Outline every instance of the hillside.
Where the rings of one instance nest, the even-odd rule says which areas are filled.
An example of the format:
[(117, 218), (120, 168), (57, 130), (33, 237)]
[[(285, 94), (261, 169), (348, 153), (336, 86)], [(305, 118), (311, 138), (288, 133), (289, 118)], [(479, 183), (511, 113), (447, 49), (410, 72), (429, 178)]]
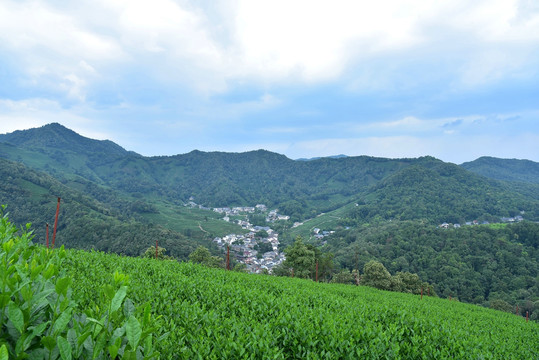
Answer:
[(340, 230), (327, 239), (327, 250), (335, 253), (335, 261), (345, 268), (352, 269), (362, 269), (365, 263), (374, 259), (383, 263), (392, 274), (399, 272), (410, 272), (418, 274), (422, 280), (435, 284), (435, 292), (445, 298), (452, 297), (467, 302), (486, 306), (493, 300), (502, 300), (512, 305), (513, 310), (518, 305), (521, 310), (527, 307), (532, 311), (539, 303), (535, 304), (539, 298), (539, 262), (539, 224), (528, 222), (506, 224), (465, 226), (447, 229), (412, 221), (394, 221), (375, 225), (365, 225), (349, 230)]
[[(152, 211), (152, 207), (140, 201), (134, 202), (126, 200), (112, 191), (99, 188), (92, 188), (92, 184), (82, 182), (65, 185), (46, 174), (27, 168), (23, 165), (0, 159), (0, 177), (3, 181), (0, 187), (0, 203), (5, 204), (12, 220), (21, 225), (31, 222), (36, 230), (36, 239), (45, 244), (45, 224), (50, 223), (50, 233), (52, 242), (52, 230), (58, 197), (62, 197), (57, 238), (58, 244), (71, 248), (94, 249), (137, 256), (151, 245), (155, 245), (155, 240), (159, 240), (161, 245), (168, 249), (170, 254), (181, 259), (186, 259), (189, 253), (195, 248), (196, 244), (186, 239), (181, 234), (165, 228), (148, 224), (140, 221), (141, 212)], [(83, 192), (73, 189), (78, 186)]]
[(465, 169), (492, 179), (516, 182), (522, 182), (535, 184), (539, 184), (539, 163), (528, 160), (506, 159), (502, 159), (490, 157), (482, 157), (473, 161), (464, 163), (459, 165)]
[(514, 188), (502, 182), (490, 180), (468, 172), (455, 165), (437, 160), (433, 158), (422, 158), (413, 165), (392, 174), (365, 192), (358, 202), (358, 206), (352, 211), (351, 216), (358, 221), (367, 222), (376, 217), (387, 220), (426, 220), (431, 223), (438, 224), (445, 222), (465, 224), (465, 222), (479, 219), (483, 220), (498, 221), (500, 217), (513, 217), (519, 215), (522, 211), (526, 213), (526, 217), (533, 220), (539, 218), (539, 193), (532, 197), (519, 194)]
[[(147, 355), (160, 353), (161, 358), (241, 359), (245, 358), (268, 359), (401, 358), (418, 359), (538, 358), (539, 324), (519, 316), (442, 299), (425, 296), (385, 292), (370, 288), (345, 285), (321, 284), (306, 280), (251, 275), (207, 268), (194, 264), (124, 257), (96, 252), (54, 250), (50, 251), (30, 245), (24, 233), (19, 237), (12, 236), (6, 218), (0, 224), (0, 258), (11, 258), (11, 262), (1, 261), (2, 273), (12, 271), (16, 266), (37, 292), (21, 296), (17, 282), (23, 279), (15, 276), (9, 287), (0, 280), (9, 293), (9, 311), (0, 324), (1, 353), (22, 356), (24, 352), (34, 357), (43, 351), (59, 353), (65, 358), (87, 354), (95, 357), (134, 354)], [(51, 296), (36, 310), (39, 315), (23, 320), (44, 293)], [(15, 346), (20, 333), (29, 339), (23, 345)], [(59, 314), (56, 304), (62, 300), (65, 311)], [(32, 267), (21, 265), (31, 261)]]
[(26, 130), (20, 130), (5, 134), (0, 134), (0, 141), (14, 145), (22, 149), (31, 150), (35, 150), (45, 153), (53, 153), (58, 150), (70, 151), (81, 154), (93, 156), (104, 154), (111, 156), (123, 156), (129, 153), (120, 146), (109, 140), (100, 141), (91, 139), (84, 137), (69, 129), (57, 123), (52, 123), (43, 127)]

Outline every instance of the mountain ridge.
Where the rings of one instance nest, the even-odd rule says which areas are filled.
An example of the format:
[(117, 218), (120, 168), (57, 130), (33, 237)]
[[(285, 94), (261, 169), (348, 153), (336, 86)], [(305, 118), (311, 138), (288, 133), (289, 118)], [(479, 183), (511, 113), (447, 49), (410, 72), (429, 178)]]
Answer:
[(464, 163), (459, 166), (475, 173), (494, 179), (515, 182), (523, 182), (539, 184), (539, 164), (530, 160), (524, 159), (504, 159), (486, 156), (483, 156), (473, 161)]
[(18, 130), (10, 133), (0, 134), (0, 142), (9, 143), (16, 146), (27, 149), (34, 149), (38, 148), (45, 151), (49, 149), (75, 150), (87, 153), (90, 147), (92, 152), (105, 152), (111, 155), (124, 155), (130, 153), (119, 145), (110, 140), (97, 140), (85, 137), (66, 127), (58, 123), (51, 123), (41, 127), (24, 130)]
[[(404, 214), (408, 207), (420, 200), (425, 204), (439, 203), (441, 209), (445, 204), (435, 198), (439, 195), (462, 210), (453, 216), (459, 218), (489, 216), (507, 216), (517, 211), (516, 201), (528, 204), (527, 212), (535, 217), (534, 203), (522, 200), (521, 193), (537, 200), (534, 182), (509, 186), (498, 179), (468, 171), (465, 167), (444, 162), (431, 156), (412, 158), (391, 159), (365, 156), (322, 158), (306, 161), (291, 160), (284, 155), (261, 149), (239, 153), (193, 151), (179, 155), (146, 157), (130, 152), (111, 142), (94, 140), (83, 137), (55, 122), (43, 127), (0, 136), (0, 156), (48, 173), (64, 181), (83, 178), (116, 190), (128, 196), (140, 196), (167, 201), (179, 205), (194, 197), (197, 203), (212, 207), (251, 205), (261, 203), (276, 207), (297, 221), (339, 208), (357, 200), (364, 201), (369, 210), (390, 219), (392, 213)], [(456, 199), (467, 199), (459, 183), (471, 182), (465, 187), (478, 202), (467, 207), (460, 206)], [(510, 194), (504, 197), (519, 199), (514, 201), (501, 200), (502, 208), (488, 191), (498, 194)], [(409, 182), (414, 177), (413, 170), (423, 173), (424, 178)], [(373, 198), (387, 205), (388, 209), (376, 208)], [(438, 194), (430, 192), (427, 201), (425, 189), (439, 188)], [(408, 193), (398, 189), (400, 182), (409, 187)], [(429, 215), (430, 222), (441, 217)], [(438, 182), (444, 180), (446, 185), (440, 187)], [(539, 166), (528, 160), (527, 165)], [(412, 170), (401, 172), (410, 166)], [(419, 198), (413, 194), (422, 194)]]

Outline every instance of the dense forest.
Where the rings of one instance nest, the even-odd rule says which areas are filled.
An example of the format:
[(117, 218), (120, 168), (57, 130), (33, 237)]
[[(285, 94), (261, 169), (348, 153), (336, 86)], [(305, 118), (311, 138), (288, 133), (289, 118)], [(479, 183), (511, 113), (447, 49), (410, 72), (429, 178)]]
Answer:
[(461, 164), (461, 167), (467, 170), (489, 178), (514, 182), (519, 182), (539, 184), (539, 164), (529, 160), (507, 159), (502, 159), (491, 157), (482, 157), (472, 161)]
[(527, 196), (513, 191), (511, 186), (470, 173), (455, 165), (432, 159), (406, 168), (382, 180), (358, 200), (358, 205), (350, 216), (358, 222), (367, 222), (377, 217), (387, 220), (412, 220), (416, 219), (425, 220), (435, 224), (446, 222), (463, 224), (467, 221), (478, 220), (499, 221), (500, 217), (513, 217), (525, 213), (527, 219), (537, 219), (539, 215), (539, 192), (532, 196)]
[(367, 262), (374, 260), (382, 262), (391, 274), (404, 271), (418, 274), (421, 279), (435, 285), (436, 293), (441, 296), (457, 298), (463, 301), (488, 306), (493, 300), (502, 300), (511, 305), (512, 310), (517, 304), (521, 312), (530, 311), (535, 308), (539, 311), (539, 248), (539, 224), (530, 222), (508, 224), (464, 226), (460, 228), (445, 229), (422, 223), (410, 221), (399, 222), (395, 221), (376, 225), (364, 225), (354, 229), (338, 231), (327, 240), (326, 250), (333, 251), (337, 265), (350, 269), (362, 269)]

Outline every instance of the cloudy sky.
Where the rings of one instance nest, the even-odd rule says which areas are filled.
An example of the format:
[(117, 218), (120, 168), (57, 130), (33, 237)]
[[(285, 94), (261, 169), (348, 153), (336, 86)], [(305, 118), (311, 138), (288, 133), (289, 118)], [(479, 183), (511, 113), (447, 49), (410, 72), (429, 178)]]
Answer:
[(194, 150), (238, 152), (265, 148), (295, 158), (342, 154), (399, 157), (432, 156), (459, 164), (484, 155), (539, 160), (539, 0), (380, 0), (376, 1), (260, 0), (80, 0), (68, 2), (57, 0), (0, 0), (0, 134), (58, 122), (88, 137), (113, 140), (127, 149), (146, 155), (174, 155)]

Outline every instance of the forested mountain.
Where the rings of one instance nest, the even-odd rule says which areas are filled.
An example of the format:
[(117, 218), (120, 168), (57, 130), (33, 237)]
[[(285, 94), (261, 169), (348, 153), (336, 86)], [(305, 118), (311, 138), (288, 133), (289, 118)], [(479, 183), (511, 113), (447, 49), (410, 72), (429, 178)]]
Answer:
[(376, 217), (387, 220), (408, 220), (421, 219), (437, 224), (444, 222), (457, 223), (463, 224), (467, 221), (478, 220), (499, 221), (499, 217), (514, 217), (524, 211), (528, 219), (537, 219), (539, 215), (539, 192), (532, 196), (525, 196), (521, 194), (508, 184), (488, 179), (469, 172), (455, 165), (427, 157), (420, 159), (412, 165), (396, 172), (381, 181), (374, 186), (361, 197), (356, 207), (352, 212), (352, 217), (359, 222), (367, 222)]
[(491, 157), (482, 157), (472, 161), (461, 164), (461, 167), (472, 172), (482, 175), (486, 177), (499, 180), (523, 182), (535, 184), (539, 184), (539, 163), (528, 160), (506, 159), (502, 159)]
[(67, 128), (57, 123), (53, 123), (42, 127), (25, 130), (20, 130), (6, 134), (0, 134), (0, 142), (10, 143), (20, 148), (30, 150), (36, 150), (43, 153), (53, 153), (57, 151), (68, 151), (91, 156), (101, 155), (114, 156), (123, 156), (129, 153), (125, 149), (111, 141), (107, 140), (102, 141), (86, 138)]
[[(2, 181), (0, 188), (0, 203), (5, 204), (12, 220), (18, 224), (33, 223), (37, 242), (45, 243), (45, 224), (49, 222), (51, 242), (57, 201), (57, 197), (61, 197), (57, 244), (72, 248), (93, 249), (137, 256), (151, 245), (155, 245), (156, 240), (174, 256), (185, 260), (196, 244), (177, 233), (168, 229), (138, 221), (137, 216), (141, 209), (145, 209), (141, 202), (130, 202), (123, 199), (113, 192), (100, 189), (92, 196), (92, 184), (81, 182), (68, 187), (44, 173), (29, 169), (23, 165), (0, 159), (0, 177)], [(84, 193), (73, 188), (77, 184), (83, 189)], [(106, 202), (97, 201), (96, 197), (104, 200)]]
[(502, 300), (514, 306), (534, 308), (533, 301), (539, 300), (539, 224), (530, 222), (491, 226), (487, 225), (465, 226), (458, 228), (443, 229), (432, 225), (409, 221), (395, 221), (372, 225), (365, 225), (349, 230), (339, 230), (327, 240), (327, 248), (335, 253), (337, 262), (344, 267), (350, 269), (361, 268), (369, 261), (374, 259), (383, 263), (392, 274), (401, 271), (416, 273), (424, 280), (434, 284), (436, 292), (443, 297), (457, 297), (463, 301), (479, 304), (488, 305), (488, 301)]

